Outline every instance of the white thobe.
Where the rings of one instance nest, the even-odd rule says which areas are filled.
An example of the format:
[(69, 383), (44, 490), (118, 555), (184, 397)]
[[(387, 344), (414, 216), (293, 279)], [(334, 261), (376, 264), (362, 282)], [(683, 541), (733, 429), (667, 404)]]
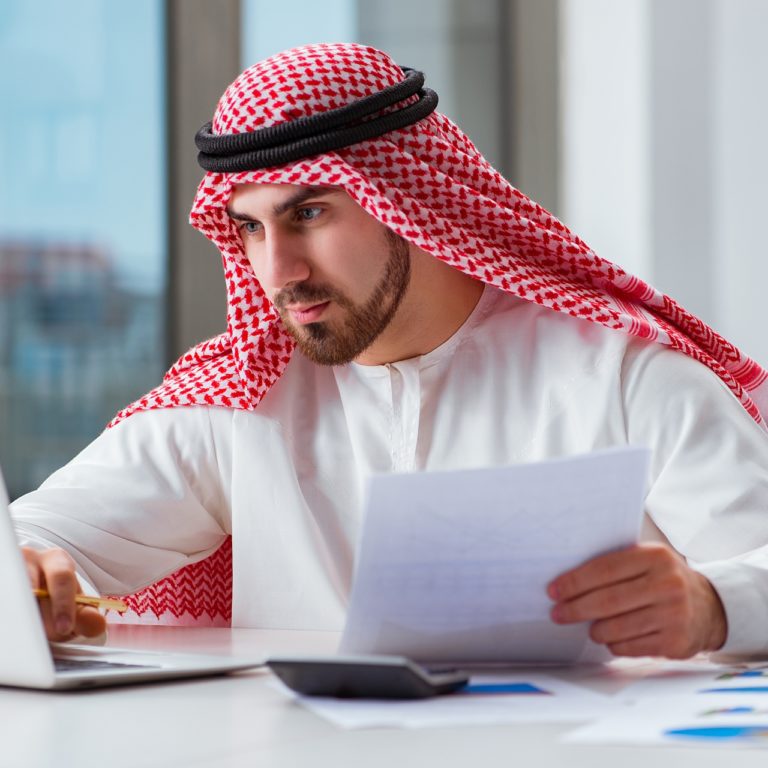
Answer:
[(578, 454), (615, 445), (644, 445), (652, 448), (652, 464), (645, 505), (644, 537), (667, 540), (713, 583), (725, 606), (729, 634), (724, 652), (757, 653), (768, 651), (768, 438), (712, 371), (680, 353), (486, 288), (471, 316), (447, 342), (421, 357), (381, 366), (317, 366), (295, 352), (285, 372), (253, 413), (208, 406), (139, 412), (108, 430), (38, 489), (12, 505), (22, 543), (38, 546), (59, 545), (71, 552), (84, 578), (102, 593), (130, 593), (191, 562), (206, 558), (230, 532), (233, 537), (233, 626), (337, 630), (343, 626), (361, 520), (362, 489), (367, 476), (375, 472), (401, 472), (498, 466)]

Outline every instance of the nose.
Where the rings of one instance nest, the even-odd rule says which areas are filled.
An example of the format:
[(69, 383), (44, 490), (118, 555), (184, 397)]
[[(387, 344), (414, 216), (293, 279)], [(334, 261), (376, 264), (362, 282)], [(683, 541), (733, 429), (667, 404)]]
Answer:
[(268, 295), (273, 295), (287, 286), (304, 281), (310, 276), (310, 266), (306, 251), (306, 247), (299, 236), (277, 229), (265, 232), (265, 236), (261, 257), (263, 261), (261, 265), (257, 264), (253, 265), (257, 276)]

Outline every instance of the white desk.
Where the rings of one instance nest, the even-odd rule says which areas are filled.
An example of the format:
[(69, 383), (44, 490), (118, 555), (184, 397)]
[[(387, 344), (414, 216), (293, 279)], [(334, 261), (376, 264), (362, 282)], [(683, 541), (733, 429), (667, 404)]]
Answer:
[[(193, 768), (345, 768), (352, 765), (367, 768), (433, 768), (478, 768), (485, 766), (595, 768), (679, 768), (690, 765), (702, 768), (766, 766), (766, 751), (678, 748), (559, 745), (555, 737), (574, 725), (518, 725), (419, 730), (340, 730), (295, 704), (267, 685), (268, 672), (255, 671), (230, 677), (70, 693), (45, 693), (0, 688), (0, 767), (5, 768), (102, 768), (167, 768), (178, 765)], [(296, 652), (330, 652), (336, 647), (337, 635), (331, 633), (209, 629), (205, 630), (115, 626), (111, 631), (109, 644), (126, 647), (213, 652), (248, 656)]]

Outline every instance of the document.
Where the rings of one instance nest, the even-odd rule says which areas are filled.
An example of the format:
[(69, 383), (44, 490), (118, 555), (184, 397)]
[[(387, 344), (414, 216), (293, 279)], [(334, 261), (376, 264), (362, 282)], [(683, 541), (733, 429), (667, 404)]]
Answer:
[(768, 665), (746, 665), (727, 667), (693, 661), (686, 662), (655, 661), (649, 672), (614, 696), (615, 704), (608, 715), (599, 717), (593, 722), (564, 736), (562, 740), (569, 743), (614, 744), (678, 744), (690, 746), (768, 748)]
[(598, 717), (595, 721), (562, 736), (560, 741), (573, 744), (656, 744), (707, 747), (766, 749), (768, 745), (768, 701), (747, 691), (741, 694), (705, 694), (685, 696), (660, 697), (638, 701), (635, 705), (615, 704), (613, 714), (606, 717)]
[(605, 660), (608, 652), (588, 639), (588, 625), (557, 626), (548, 619), (551, 605), (545, 586), (557, 575), (597, 555), (632, 545), (639, 537), (650, 452), (645, 448), (627, 447), (532, 464), (485, 469), (372, 476), (367, 486), (366, 510), (350, 602), (340, 652), (403, 655), (427, 664), (457, 664), (566, 663)]
[(308, 709), (339, 727), (347, 729), (370, 728), (420, 728), (517, 723), (583, 722), (607, 716), (616, 711), (616, 704), (611, 697), (539, 672), (533, 674), (529, 672), (503, 675), (484, 673), (473, 675), (469, 685), (459, 692), (427, 699), (413, 700), (370, 700), (299, 696), (277, 682), (275, 686)]

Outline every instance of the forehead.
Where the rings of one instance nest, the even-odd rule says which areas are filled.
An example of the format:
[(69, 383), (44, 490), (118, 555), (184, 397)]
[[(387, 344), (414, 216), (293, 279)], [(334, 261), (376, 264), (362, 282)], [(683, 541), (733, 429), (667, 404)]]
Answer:
[(281, 206), (287, 203), (300, 202), (313, 198), (346, 195), (342, 187), (322, 186), (313, 186), (286, 184), (262, 184), (250, 183), (233, 185), (228, 211), (239, 211), (268, 210), (277, 206)]

